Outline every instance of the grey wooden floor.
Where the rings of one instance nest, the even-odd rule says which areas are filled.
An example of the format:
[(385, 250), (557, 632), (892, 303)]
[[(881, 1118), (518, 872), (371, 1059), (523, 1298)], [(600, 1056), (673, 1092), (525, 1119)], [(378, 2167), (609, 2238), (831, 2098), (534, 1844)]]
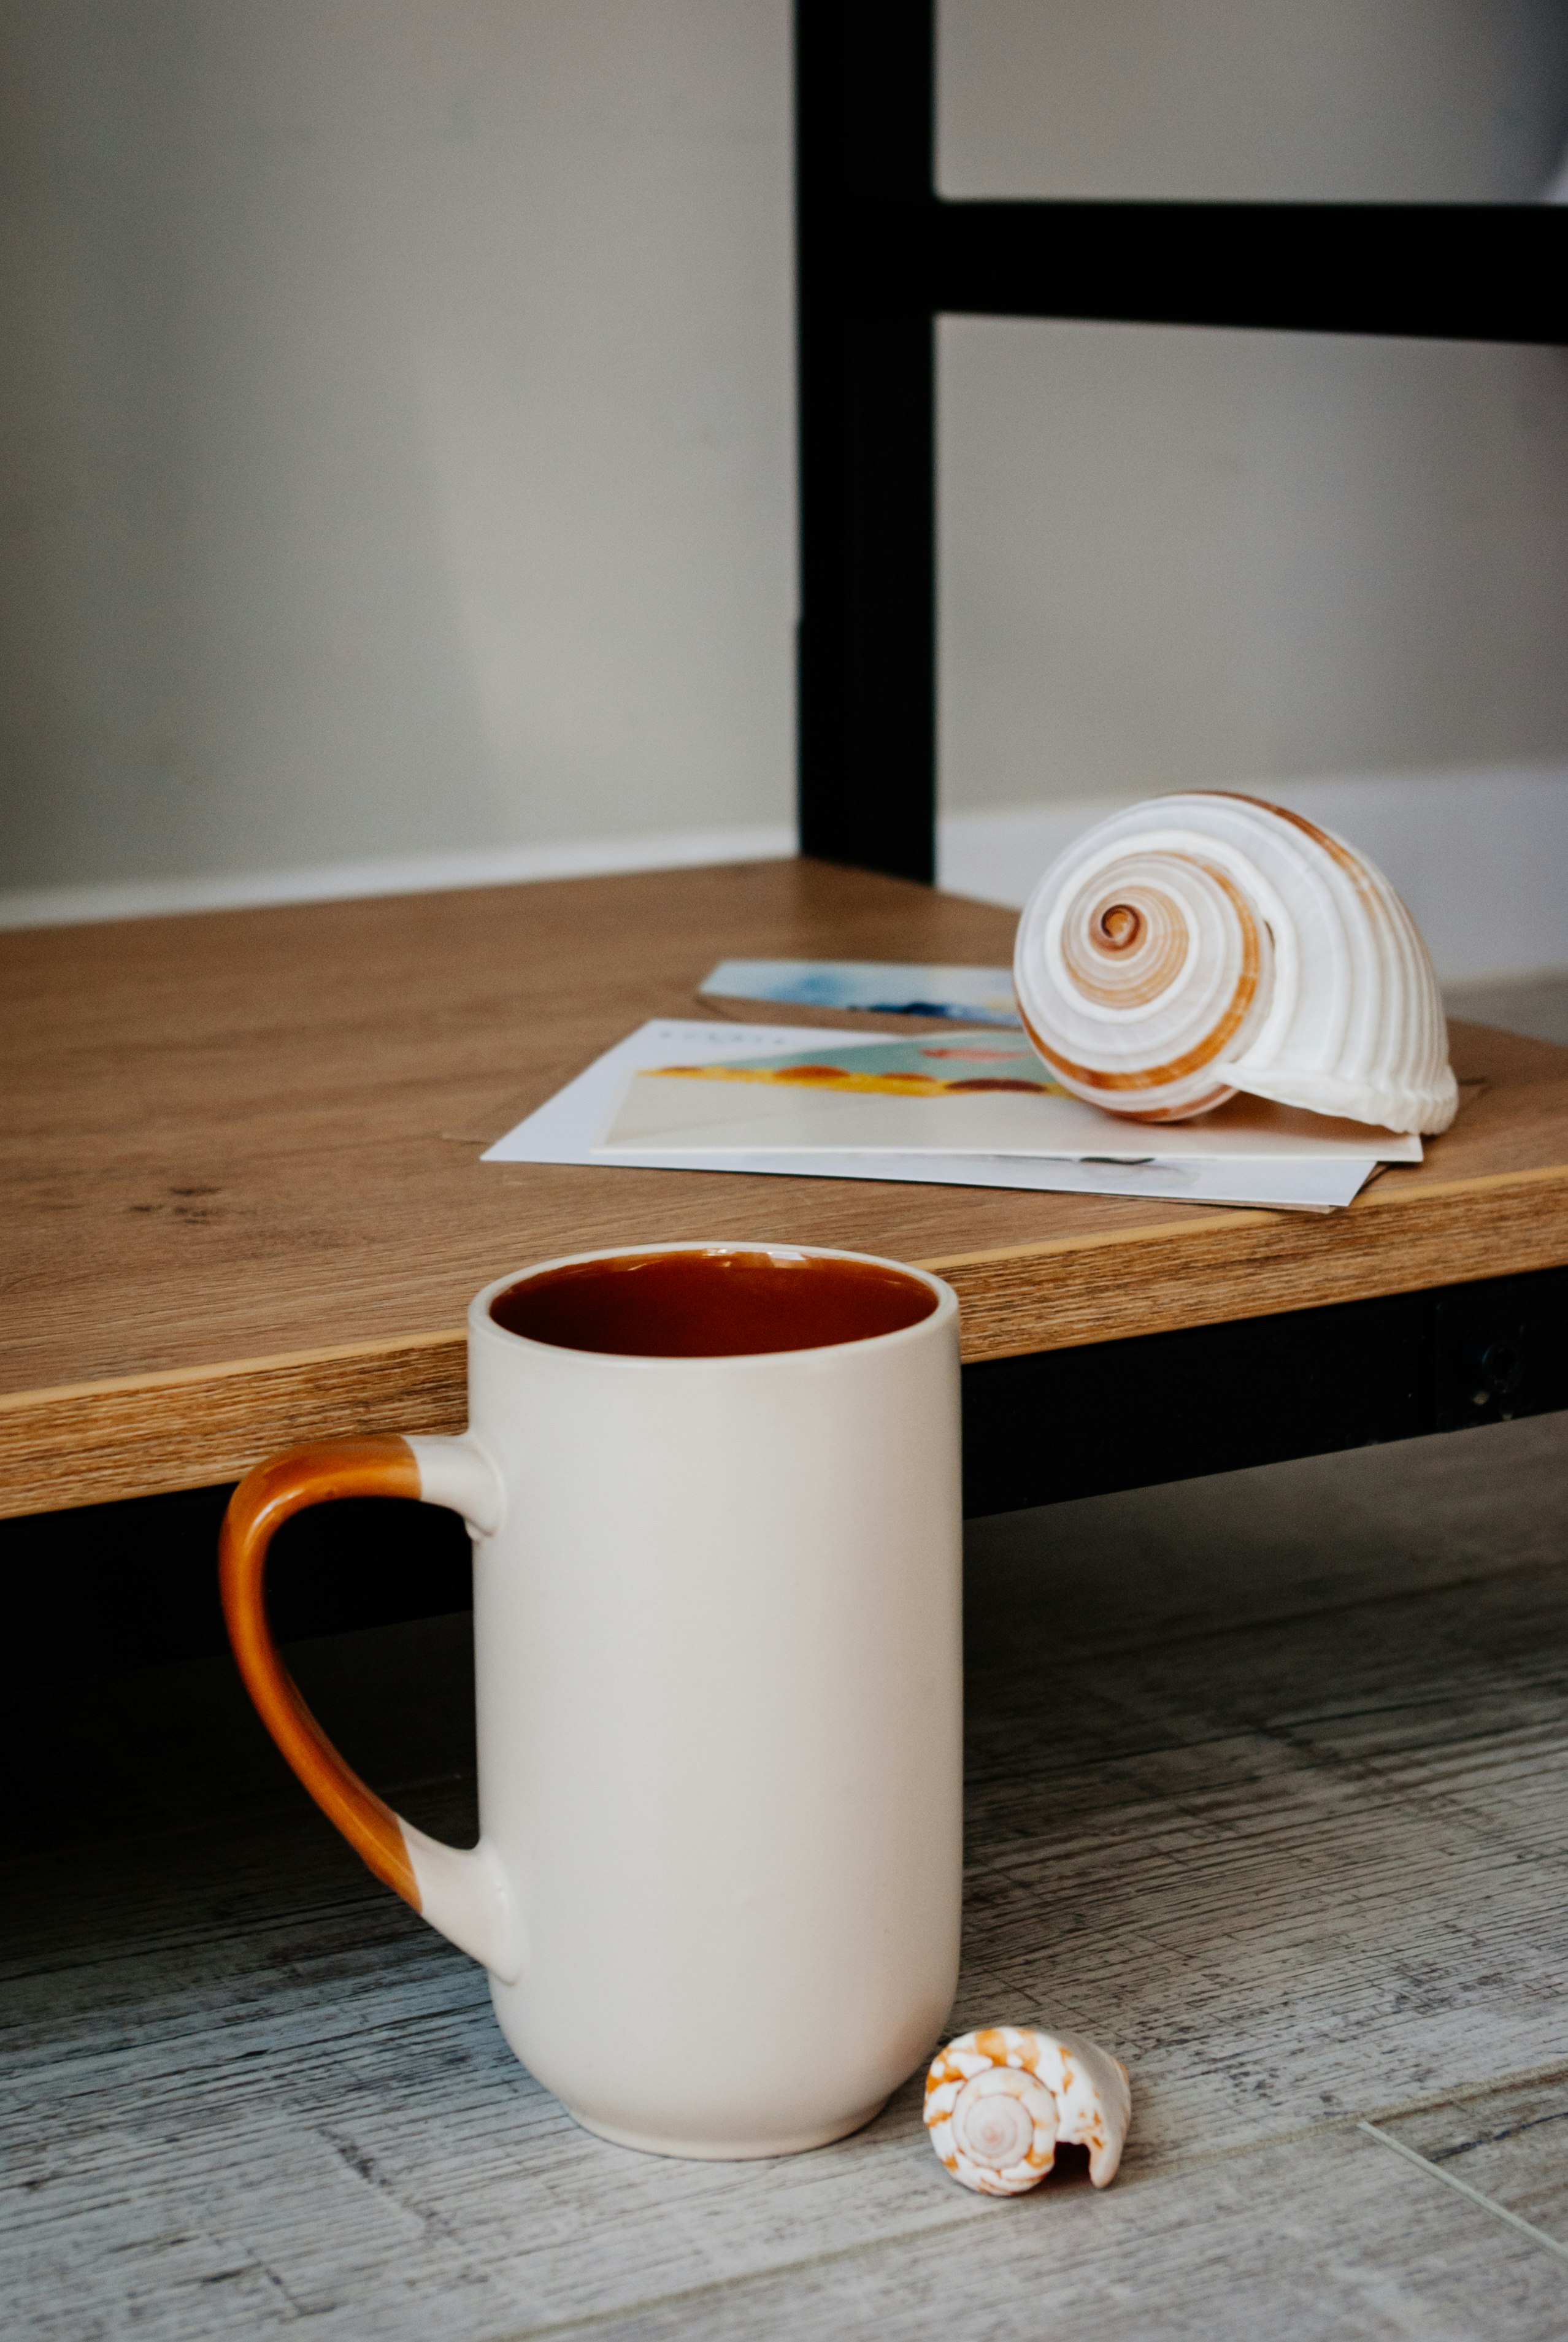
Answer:
[[(1074, 2169), (1023, 2200), (985, 2202), (955, 2187), (925, 2147), (914, 2084), (859, 2137), (794, 2160), (725, 2167), (642, 2158), (581, 2134), (503, 2048), (478, 1972), (373, 1883), (281, 1774), (221, 1662), (199, 1663), (49, 1702), (7, 1829), (0, 2100), (0, 2323), (16, 2342), (307, 2334), (397, 2342), (483, 2342), (551, 2332), (640, 2337), (1096, 2336), (1553, 2337), (1568, 2330), (1568, 1419), (1547, 1419), (983, 1523), (972, 1536), (968, 1949), (954, 2029), (984, 2020), (1058, 2022), (1091, 2031), (1131, 2067), (1136, 2117), (1123, 2177), (1102, 2197)], [(346, 1744), (425, 1826), (457, 1832), (469, 1807), (465, 1621), (437, 1621), (306, 1647), (298, 1671)]]

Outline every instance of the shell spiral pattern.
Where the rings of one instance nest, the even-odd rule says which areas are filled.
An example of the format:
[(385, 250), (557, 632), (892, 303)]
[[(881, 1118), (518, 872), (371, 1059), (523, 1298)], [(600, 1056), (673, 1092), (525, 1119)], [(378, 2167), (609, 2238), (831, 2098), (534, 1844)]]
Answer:
[(1080, 837), (1041, 878), (1019, 922), (1014, 985), (1031, 1042), (1065, 1089), (1114, 1112), (1148, 1121), (1188, 1120), (1239, 1092), (1403, 1132), (1441, 1133), (1458, 1105), (1435, 972), (1415, 924), (1385, 877), (1342, 840), (1292, 812), (1240, 795), (1197, 791), (1148, 801), (1112, 816)]
[(965, 2034), (939, 2053), (928, 2070), (924, 2115), (935, 2153), (953, 2175), (974, 2191), (995, 2195), (1021, 2194), (1036, 2186), (1053, 2167), (1058, 2142), (1084, 2144), (1090, 2150), (1090, 2176), (1096, 2187), (1107, 2186), (1116, 2172), (1130, 2118), (1131, 2100), (1125, 2067), (1090, 2041), (1070, 2035), (1000, 2026)]

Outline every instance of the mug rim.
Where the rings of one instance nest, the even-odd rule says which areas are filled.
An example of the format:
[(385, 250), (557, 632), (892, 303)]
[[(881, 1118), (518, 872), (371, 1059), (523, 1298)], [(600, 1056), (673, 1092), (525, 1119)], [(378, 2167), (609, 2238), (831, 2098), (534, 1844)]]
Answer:
[[(669, 1240), (598, 1247), (543, 1260), (490, 1281), (470, 1302), (467, 1318), (469, 1339), (487, 1336), (506, 1346), (592, 1366), (648, 1370), (707, 1371), (777, 1366), (789, 1362), (854, 1354), (909, 1342), (956, 1319), (960, 1305), (954, 1289), (933, 1272), (887, 1256), (817, 1245), (735, 1237)], [(910, 1325), (884, 1333), (793, 1348), (694, 1356), (581, 1349), (538, 1340), (500, 1325), (491, 1314), (492, 1302), (518, 1285), (563, 1267), (663, 1253), (702, 1255), (744, 1252), (846, 1261), (894, 1272), (924, 1286), (936, 1296), (936, 1308)]]

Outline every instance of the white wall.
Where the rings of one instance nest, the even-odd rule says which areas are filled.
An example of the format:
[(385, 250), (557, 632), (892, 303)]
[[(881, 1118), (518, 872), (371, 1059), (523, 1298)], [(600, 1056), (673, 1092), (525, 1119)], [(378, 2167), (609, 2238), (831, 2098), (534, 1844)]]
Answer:
[(1568, 129), (1568, 12), (1559, 0), (941, 0), (940, 177), (944, 193), (963, 196), (1488, 202), (1533, 200), (1556, 171)]
[[(1568, 354), (1555, 350), (964, 318), (942, 328), (944, 793), (954, 809), (1224, 782), (1279, 786), (1322, 776), (1568, 761)], [(1530, 199), (1553, 175), (1568, 130), (1568, 6), (1545, 0), (950, 0), (942, 14), (941, 177), (950, 195), (1483, 201)]]
[(0, 610), (1, 886), (18, 887), (259, 869), (786, 818), (791, 811), (794, 567), (788, 0), (9, 0), (0, 15), (0, 429), (5, 435)]
[[(794, 555), (788, 0), (0, 0), (0, 885), (21, 916), (586, 866), (784, 839), (792, 796)], [(1379, 790), (1387, 807), (1455, 806), (1468, 774), (1506, 772), (1488, 901), (1511, 899), (1508, 855), (1540, 865), (1568, 825), (1568, 360), (1558, 352), (966, 320), (942, 329), (944, 764), (950, 830), (1010, 806), (1076, 820), (1119, 797), (1194, 782)], [(947, 0), (942, 11), (941, 175), (950, 193), (1523, 198), (1546, 180), (1568, 131), (1568, 7), (1560, 0)], [(1549, 956), (1527, 936), (1492, 942), (1489, 966), (1530, 967)]]
[(1568, 353), (1557, 349), (957, 318), (942, 327), (942, 687), (944, 798), (954, 808), (1073, 796), (1552, 760), (1568, 756)]

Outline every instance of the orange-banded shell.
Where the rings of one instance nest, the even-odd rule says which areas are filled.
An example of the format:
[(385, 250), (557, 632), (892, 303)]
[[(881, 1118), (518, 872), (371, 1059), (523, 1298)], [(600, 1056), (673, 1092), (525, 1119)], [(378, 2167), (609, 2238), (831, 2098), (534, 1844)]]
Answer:
[(1131, 2097), (1125, 2067), (1094, 2044), (1076, 2036), (999, 2026), (964, 2034), (940, 2052), (928, 2069), (924, 2116), (936, 2154), (953, 2175), (975, 2191), (997, 2195), (1023, 2193), (1037, 2185), (1053, 2166), (1058, 2142), (1088, 2146), (1091, 2178), (1096, 2187), (1107, 2186), (1117, 2169), (1130, 2118)]
[(1435, 973), (1413, 920), (1384, 876), (1341, 839), (1292, 812), (1239, 795), (1194, 791), (1148, 801), (1114, 815), (1081, 836), (1040, 879), (1019, 922), (1014, 979), (1021, 1014), (1034, 1046), (1065, 1089), (1114, 1112), (1148, 1121), (1188, 1120), (1239, 1092), (1403, 1132), (1440, 1132), (1452, 1122), (1458, 1100)]

